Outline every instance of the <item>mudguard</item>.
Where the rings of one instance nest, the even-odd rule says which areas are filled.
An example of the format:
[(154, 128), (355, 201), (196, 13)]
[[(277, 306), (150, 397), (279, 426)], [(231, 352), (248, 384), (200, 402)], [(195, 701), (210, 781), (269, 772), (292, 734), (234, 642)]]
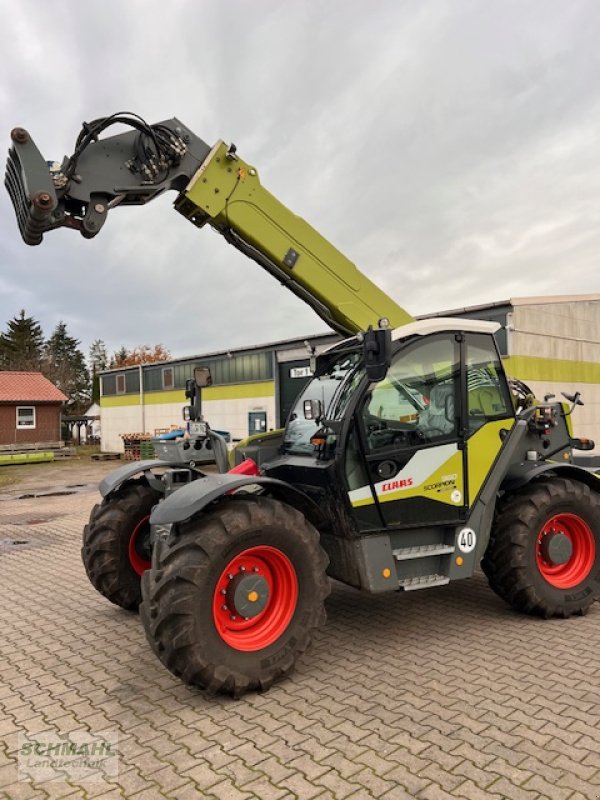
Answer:
[(549, 463), (545, 463), (521, 474), (512, 476), (508, 475), (501, 488), (508, 491), (513, 491), (522, 487), (534, 480), (547, 473), (570, 479), (576, 480), (585, 484), (595, 491), (600, 492), (600, 475), (577, 465), (569, 464)]
[(304, 493), (284, 481), (261, 476), (249, 476), (234, 474), (209, 474), (189, 483), (174, 492), (153, 509), (150, 519), (152, 525), (172, 524), (192, 518), (214, 501), (230, 492), (245, 486), (260, 486), (270, 495), (298, 509), (312, 524), (317, 525), (324, 519), (318, 506)]
[(116, 469), (103, 478), (99, 485), (99, 490), (102, 496), (105, 497), (118, 488), (125, 482), (137, 474), (146, 472), (156, 468), (188, 467), (190, 465), (177, 461), (167, 461), (155, 459), (131, 462)]

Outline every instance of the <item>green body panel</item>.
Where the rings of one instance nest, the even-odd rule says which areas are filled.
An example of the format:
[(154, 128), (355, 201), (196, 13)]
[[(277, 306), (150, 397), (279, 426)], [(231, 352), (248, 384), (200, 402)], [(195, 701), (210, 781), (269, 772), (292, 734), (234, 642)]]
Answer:
[(274, 267), (275, 273), (289, 288), (309, 303), (332, 327), (344, 334), (352, 334), (378, 324), (380, 319), (386, 318), (393, 329), (410, 322), (414, 319), (359, 271), (356, 266), (305, 221), (290, 211), (261, 185), (256, 169), (238, 159), (227, 158), (227, 146), (220, 141), (215, 147), (175, 204), (178, 211), (200, 227), (207, 224), (225, 234), (232, 230), (244, 244), (254, 250), (261, 264), (264, 260)]
[(502, 447), (501, 431), (510, 431), (515, 424), (514, 420), (501, 420), (488, 422), (467, 441), (468, 477), (468, 488), (469, 506), (473, 505), (490, 474), (491, 469)]
[[(457, 490), (464, 496), (465, 492), (464, 481), (462, 451), (458, 449), (446, 460), (434, 469), (418, 484), (410, 488), (402, 488), (396, 491), (390, 491), (377, 497), (379, 504), (411, 499), (420, 497), (455, 507), (451, 494)], [(486, 480), (502, 446), (500, 430), (511, 430), (515, 421), (503, 419), (486, 423), (467, 440), (468, 474), (468, 490), (469, 506), (473, 505)], [(351, 501), (353, 507), (358, 508), (375, 504), (375, 498), (371, 495), (367, 498)], [(444, 478), (450, 473), (454, 478), (445, 485)]]

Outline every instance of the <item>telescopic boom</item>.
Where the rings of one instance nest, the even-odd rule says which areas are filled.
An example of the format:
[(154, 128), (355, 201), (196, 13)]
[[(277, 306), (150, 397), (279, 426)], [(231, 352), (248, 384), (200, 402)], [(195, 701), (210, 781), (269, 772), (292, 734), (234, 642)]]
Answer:
[[(174, 208), (198, 227), (209, 225), (240, 251), (251, 258), (309, 305), (332, 328), (346, 337), (371, 327), (398, 327), (414, 319), (361, 273), (356, 266), (305, 221), (293, 213), (262, 186), (256, 169), (238, 157), (235, 146), (219, 141), (211, 147), (175, 118), (152, 125), (131, 114), (117, 114), (84, 124), (72, 155), (61, 163), (45, 161), (28, 132), (22, 128), (13, 128), (5, 178), (23, 240), (30, 245), (41, 244), (44, 233), (63, 226), (77, 230), (87, 239), (96, 236), (105, 223), (108, 212), (120, 205), (143, 205), (169, 189), (178, 192)], [(100, 138), (101, 133), (114, 124), (125, 124), (133, 130)]]

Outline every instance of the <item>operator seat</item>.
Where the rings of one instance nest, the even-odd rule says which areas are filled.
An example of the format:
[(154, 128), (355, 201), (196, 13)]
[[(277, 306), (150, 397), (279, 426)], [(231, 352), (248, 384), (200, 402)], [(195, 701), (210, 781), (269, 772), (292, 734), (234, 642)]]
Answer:
[(418, 428), (427, 436), (438, 436), (453, 433), (455, 428), (454, 417), (454, 388), (453, 384), (441, 384), (433, 387), (431, 391), (429, 405), (419, 415), (419, 421)]

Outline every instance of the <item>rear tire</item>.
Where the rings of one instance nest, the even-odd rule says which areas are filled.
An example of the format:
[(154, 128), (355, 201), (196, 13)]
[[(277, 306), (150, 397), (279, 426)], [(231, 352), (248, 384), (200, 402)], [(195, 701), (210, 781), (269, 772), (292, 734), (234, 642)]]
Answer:
[(149, 531), (149, 518), (152, 508), (160, 499), (162, 495), (141, 480), (125, 485), (93, 508), (88, 525), (84, 529), (83, 536), (82, 559), (88, 577), (94, 588), (111, 602), (127, 610), (137, 610), (141, 601), (141, 573), (150, 566)]
[(492, 589), (518, 611), (547, 618), (586, 614), (593, 602), (600, 597), (600, 496), (583, 483), (556, 477), (537, 481), (516, 494), (508, 497), (499, 510), (488, 546), (481, 565)]
[(187, 684), (236, 696), (252, 690), (264, 690), (291, 671), (297, 659), (308, 647), (315, 629), (325, 623), (324, 601), (330, 590), (326, 569), (329, 560), (320, 546), (318, 532), (297, 509), (272, 499), (244, 497), (225, 501), (211, 513), (179, 526), (168, 541), (158, 544), (153, 553), (152, 567), (142, 578), (143, 601), (140, 611), (147, 637), (156, 655), (169, 670)]

